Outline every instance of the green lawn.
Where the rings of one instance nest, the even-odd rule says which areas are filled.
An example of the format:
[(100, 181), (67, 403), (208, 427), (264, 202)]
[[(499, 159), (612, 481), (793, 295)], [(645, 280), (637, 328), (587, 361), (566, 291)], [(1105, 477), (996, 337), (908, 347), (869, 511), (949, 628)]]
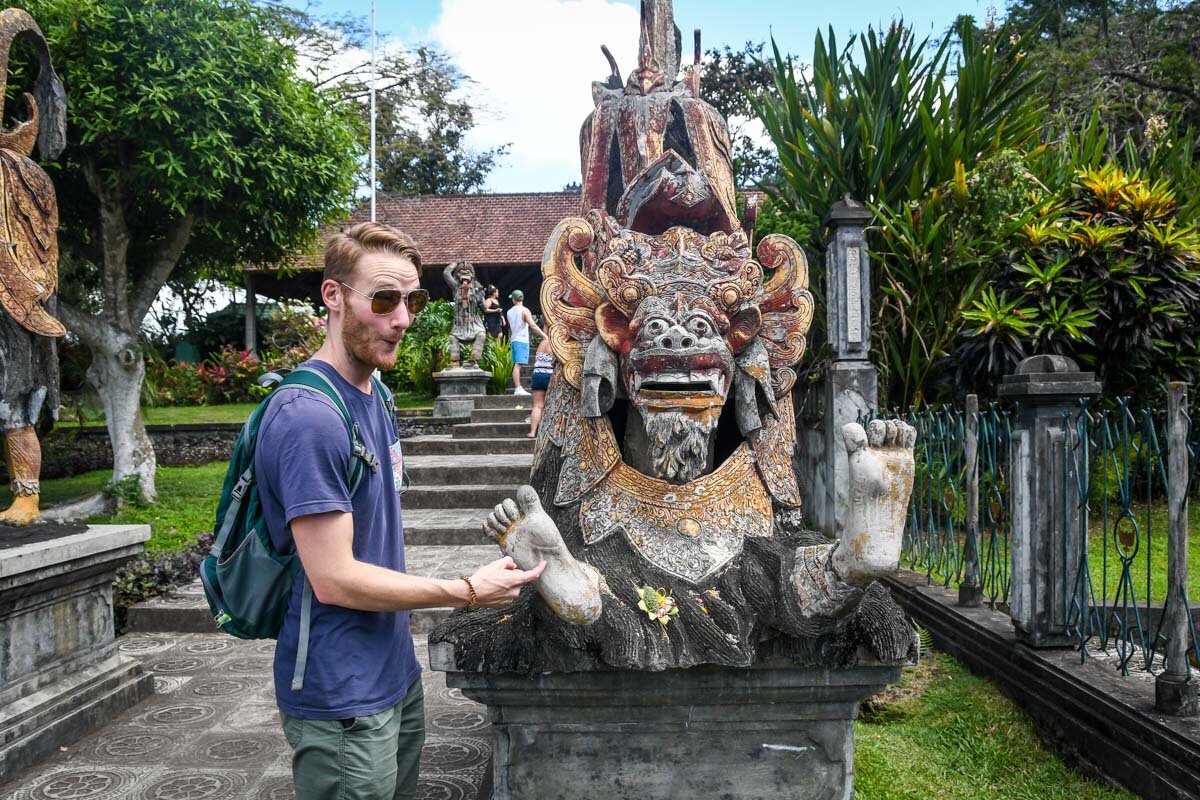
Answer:
[(1134, 797), (1089, 779), (1068, 766), (1039, 740), (1029, 719), (990, 683), (973, 675), (953, 658), (932, 650), (917, 667), (905, 668), (902, 682), (864, 706), (860, 719), (855, 724), (855, 797), (859, 800), (1006, 800), (1027, 799), (1114, 800)]
[[(119, 510), (113, 515), (91, 518), (87, 522), (97, 524), (120, 523), (150, 523), (152, 535), (147, 544), (148, 551), (179, 549), (197, 533), (211, 530), (228, 462), (221, 461), (197, 467), (158, 467), (156, 479), (159, 501), (155, 504), (143, 507), (129, 506)], [(42, 504), (49, 504), (99, 491), (111, 477), (111, 470), (97, 470), (69, 478), (43, 480), (42, 485)], [(12, 499), (5, 484), (0, 490), (0, 507), (6, 507)]]
[[(251, 403), (206, 406), (156, 407), (144, 408), (143, 413), (146, 424), (153, 425), (207, 423), (243, 423), (257, 404)], [(432, 409), (432, 399), (423, 395), (403, 392), (394, 394), (396, 409)], [(102, 410), (85, 408), (83, 426), (102, 426), (106, 423)], [(76, 409), (72, 409), (70, 415), (64, 414), (57, 424), (57, 428), (72, 428), (80, 425)]]

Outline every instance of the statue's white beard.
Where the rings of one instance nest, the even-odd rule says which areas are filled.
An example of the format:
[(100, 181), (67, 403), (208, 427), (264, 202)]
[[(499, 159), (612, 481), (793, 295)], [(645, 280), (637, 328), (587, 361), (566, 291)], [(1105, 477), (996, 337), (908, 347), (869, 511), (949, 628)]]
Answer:
[(716, 423), (697, 420), (680, 412), (671, 411), (644, 415), (644, 425), (647, 436), (649, 461), (654, 476), (678, 484), (687, 483), (701, 476), (707, 467), (710, 435)]

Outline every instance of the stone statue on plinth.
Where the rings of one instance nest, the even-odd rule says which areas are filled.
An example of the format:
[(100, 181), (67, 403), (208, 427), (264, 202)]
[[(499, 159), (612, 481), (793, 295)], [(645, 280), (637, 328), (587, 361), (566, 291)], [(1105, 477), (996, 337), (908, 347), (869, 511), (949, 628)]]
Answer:
[(496, 732), (496, 800), (519, 797), (632, 798), (689, 796), (838, 798), (852, 795), (853, 720), (859, 702), (893, 679), (918, 651), (913, 627), (877, 577), (897, 568), (913, 474), (914, 429), (899, 420), (845, 425), (852, 501), (841, 542), (805, 528), (794, 465), (797, 439), (791, 392), (814, 308), (806, 259), (797, 242), (776, 233), (752, 244), (752, 214), (737, 218), (728, 130), (719, 112), (699, 97), (699, 60), (680, 80), (670, 0), (643, 0), (640, 64), (623, 85), (618, 74), (592, 86), (596, 109), (583, 126), (582, 214), (559, 223), (544, 253), (541, 302), (557, 364), (538, 431), (530, 483), (492, 510), (484, 530), (524, 570), (548, 562), (540, 578), (507, 608), (456, 611), (430, 635), (431, 659), (466, 696), (488, 703)]
[(39, 520), (41, 449), (35, 428), (43, 411), (57, 420), (59, 401), (59, 374), (55, 340), (66, 332), (53, 313), (58, 278), (57, 209), (54, 188), (47, 174), (30, 158), (36, 144), (42, 159), (55, 159), (65, 145), (66, 94), (52, 67), (44, 36), (29, 14), (19, 9), (0, 10), (0, 90), (7, 84), (9, 52), (17, 38), (30, 44), (37, 57), (38, 75), (33, 94), (25, 93), (26, 119), (0, 132), (0, 237), (4, 238), (0, 250), (0, 427), (13, 499), (9, 508), (0, 512), (0, 524), (23, 525)]
[(482, 356), (486, 333), (482, 319), (483, 287), (477, 279), (473, 265), (467, 261), (457, 261), (448, 265), (444, 271), (444, 278), (451, 292), (454, 301), (455, 313), (450, 339), (450, 359), (452, 367), (457, 367), (465, 360), (460, 357), (466, 348), (470, 347), (470, 357), (464, 361), (467, 367), (476, 367)]

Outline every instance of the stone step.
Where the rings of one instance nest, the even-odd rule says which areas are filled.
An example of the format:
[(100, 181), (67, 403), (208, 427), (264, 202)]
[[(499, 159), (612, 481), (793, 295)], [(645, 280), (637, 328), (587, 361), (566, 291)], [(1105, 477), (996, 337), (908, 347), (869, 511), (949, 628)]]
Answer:
[(483, 409), (475, 408), (470, 417), (470, 423), (482, 423), (525, 422), (531, 414), (531, 409), (527, 408), (495, 409)]
[(405, 466), (412, 481), (414, 489), (423, 486), (458, 484), (469, 484), (483, 479), (491, 483), (511, 483), (515, 485), (528, 482), (532, 466), (532, 455), (527, 453), (478, 455), (442, 455), (408, 456), (406, 452)]
[[(209, 633), (218, 631), (213, 621), (198, 580), (159, 597), (135, 605), (128, 610), (127, 627), (129, 632), (158, 632)], [(481, 544), (472, 546), (406, 546), (406, 569), (410, 574), (447, 579), (453, 579), (473, 572), (480, 566), (501, 556), (495, 544)], [(409, 616), (414, 634), (426, 634), (451, 612), (450, 608), (415, 609)]]
[(436, 486), (413, 486), (402, 497), (402, 508), (407, 509), (425, 509), (448, 510), (489, 508), (514, 495), (519, 484), (455, 484)]
[[(402, 447), (406, 460), (411, 456), (440, 455), (469, 455), (533, 453), (534, 440), (522, 436), (518, 438), (457, 438), (446, 435), (429, 435), (413, 437), (402, 440)], [(526, 432), (529, 426), (523, 425)]]
[(513, 439), (528, 438), (529, 425), (523, 422), (491, 422), (487, 423), (471, 423), (456, 425), (452, 428), (452, 436), (457, 439)]
[(468, 546), (490, 544), (489, 540), (482, 531), (482, 526), (492, 508), (451, 510), (433, 509), (405, 509), (402, 514), (405, 530), (406, 547), (419, 546)]
[(475, 396), (475, 409), (507, 409), (520, 408), (528, 410), (532, 407), (532, 397), (509, 394), (503, 395)]

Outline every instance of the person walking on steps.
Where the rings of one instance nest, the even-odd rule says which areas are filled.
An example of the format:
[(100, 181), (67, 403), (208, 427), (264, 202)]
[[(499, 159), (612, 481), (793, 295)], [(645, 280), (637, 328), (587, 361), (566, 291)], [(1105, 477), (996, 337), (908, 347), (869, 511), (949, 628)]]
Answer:
[(523, 293), (520, 289), (512, 291), (509, 297), (513, 304), (506, 314), (511, 334), (511, 349), (513, 361), (513, 373), (514, 395), (525, 395), (529, 393), (521, 386), (520, 379), (521, 367), (529, 363), (529, 334), (530, 328), (544, 339), (548, 338), (544, 331), (537, 325), (528, 309), (523, 305)]
[[(297, 553), (301, 562), (275, 650), (274, 685), (284, 733), (291, 748), (296, 800), (408, 800), (415, 797), (424, 732), (423, 691), (408, 618), (410, 609), (446, 607), (506, 607), (545, 568), (545, 561), (529, 572), (518, 569), (511, 558), (500, 558), (455, 581), (406, 574), (400, 495), (403, 467), (394, 419), (385, 406), (383, 386), (372, 381), (372, 372), (392, 368), (403, 333), (429, 299), (419, 285), (420, 254), (409, 236), (381, 223), (360, 223), (331, 238), (325, 248), (321, 298), (328, 310), (326, 341), (304, 366), (322, 375), (341, 396), (358, 433), (359, 446), (352, 448), (343, 414), (326, 394), (284, 385), (266, 409), (255, 449), (255, 467), (266, 528), (278, 553)], [(353, 491), (348, 478), (353, 458), (363, 458), (369, 467)]]
[(531, 376), (531, 384), (533, 403), (530, 419), (531, 428), (528, 438), (536, 438), (544, 407), (546, 394), (555, 366), (555, 359), (547, 336), (540, 341), (536, 354), (533, 369)]

